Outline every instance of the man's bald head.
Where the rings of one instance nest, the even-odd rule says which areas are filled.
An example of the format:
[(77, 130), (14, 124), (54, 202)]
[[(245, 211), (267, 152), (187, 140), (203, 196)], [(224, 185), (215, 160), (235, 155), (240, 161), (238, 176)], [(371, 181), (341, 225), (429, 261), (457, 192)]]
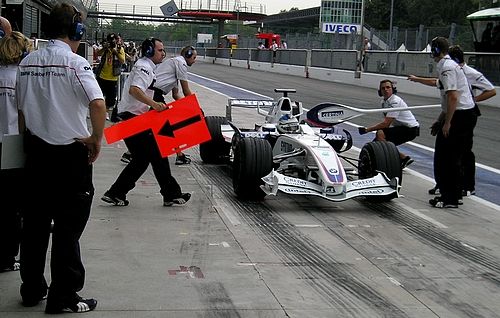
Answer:
[(12, 32), (12, 28), (10, 23), (6, 18), (2, 17), (0, 17), (0, 38), (6, 35), (8, 35)]

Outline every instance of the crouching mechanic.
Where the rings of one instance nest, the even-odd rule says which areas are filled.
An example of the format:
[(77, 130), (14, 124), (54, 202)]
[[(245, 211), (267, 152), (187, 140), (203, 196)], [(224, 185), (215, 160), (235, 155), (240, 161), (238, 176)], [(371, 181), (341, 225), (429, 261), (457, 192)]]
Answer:
[[(366, 134), (367, 132), (376, 131), (376, 135), (375, 140), (382, 141), (388, 141), (392, 142), (397, 146), (409, 141), (414, 140), (419, 134), (419, 124), (410, 110), (396, 111), (389, 111), (384, 114), (384, 121), (368, 127), (359, 127), (359, 134)], [(382, 104), (382, 108), (406, 108), (408, 107), (402, 98), (396, 95), (397, 90), (393, 82), (387, 79), (380, 81), (378, 93), (383, 99)], [(415, 161), (414, 160), (400, 151), (399, 153), (401, 161), (402, 170)]]
[[(92, 164), (100, 153), (106, 111), (103, 95), (87, 60), (76, 53), (85, 30), (82, 15), (71, 5), (63, 3), (55, 5), (49, 16), (48, 34), (51, 39), (46, 47), (31, 53), (21, 61), (18, 68), (15, 94), (20, 117), (19, 130), (25, 133), (25, 146), (26, 155), (24, 192), (29, 193), (30, 198), (24, 202), (22, 239), (20, 252), (22, 285), (20, 290), (24, 306), (35, 306), (47, 296), (47, 285), (44, 275), (47, 251), (51, 234), (51, 220), (53, 223), (50, 266), (51, 280), (45, 311), (48, 315), (66, 312), (87, 312), (96, 308), (97, 301), (93, 299), (83, 299), (77, 293), (83, 288), (85, 280), (85, 269), (81, 259), (79, 240), (86, 226), (90, 214), (94, 188), (92, 182)], [(89, 109), (92, 133), (88, 131), (87, 116)]]
[[(162, 158), (158, 146), (151, 130), (148, 130), (124, 139), (125, 143), (131, 154), (131, 160), (118, 177), (114, 184), (105, 193), (101, 199), (106, 202), (119, 206), (125, 206), (129, 203), (126, 199), (126, 194), (135, 187), (137, 181), (151, 164), (156, 178), (160, 187), (160, 192), (163, 197), (163, 206), (169, 206), (176, 204), (185, 204), (190, 198), (190, 193), (182, 193), (179, 185), (171, 173), (168, 158)], [(153, 86), (156, 80), (155, 67), (165, 58), (165, 50), (161, 40), (154, 38), (144, 40), (141, 47), (142, 57), (135, 63), (131, 72), (125, 83), (123, 96), (118, 105), (119, 117), (126, 120), (145, 113), (152, 109), (159, 112), (167, 109), (165, 103), (153, 101)]]

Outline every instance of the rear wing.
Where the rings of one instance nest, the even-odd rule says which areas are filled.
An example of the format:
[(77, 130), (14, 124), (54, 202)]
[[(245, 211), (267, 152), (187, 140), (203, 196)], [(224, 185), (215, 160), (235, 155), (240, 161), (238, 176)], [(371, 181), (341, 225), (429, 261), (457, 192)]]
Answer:
[(264, 116), (268, 115), (269, 109), (276, 103), (271, 100), (258, 100), (236, 99), (228, 99), (228, 103), (226, 107), (226, 119), (231, 122), (232, 118), (232, 108), (234, 107), (253, 108), (257, 108), (259, 114)]

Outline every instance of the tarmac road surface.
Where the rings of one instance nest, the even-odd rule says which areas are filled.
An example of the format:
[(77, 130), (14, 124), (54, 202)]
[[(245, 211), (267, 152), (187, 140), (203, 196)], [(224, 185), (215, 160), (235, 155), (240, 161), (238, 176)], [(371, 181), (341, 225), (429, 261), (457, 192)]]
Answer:
[[(188, 150), (194, 161), (187, 166), (172, 166), (173, 173), (184, 190), (192, 193), (192, 199), (185, 206), (161, 207), (162, 199), (151, 169), (144, 174), (128, 197), (131, 203), (126, 207), (111, 207), (100, 201), (100, 197), (124, 167), (119, 160), (124, 150), (123, 142), (105, 146), (94, 168), (96, 193), (91, 217), (81, 243), (88, 278), (81, 296), (98, 298), (99, 303), (96, 310), (85, 317), (229, 317), (315, 317), (353, 317), (357, 318), (390, 317), (500, 317), (500, 210), (498, 206), (476, 198), (466, 198), (463, 206), (457, 209), (433, 209), (428, 204), (427, 189), (433, 185), (430, 179), (410, 169), (404, 171), (402, 197), (388, 203), (374, 204), (361, 199), (335, 203), (318, 198), (278, 194), (261, 202), (241, 202), (233, 195), (230, 172), (226, 166), (202, 164), (197, 147)], [(20, 279), (18, 272), (0, 273), (0, 317), (43, 317), (44, 303), (32, 308), (21, 307), (19, 292)], [(194, 84), (193, 88), (206, 115), (224, 115), (226, 97)], [(254, 111), (242, 110), (234, 116), (239, 125), (263, 120)]]

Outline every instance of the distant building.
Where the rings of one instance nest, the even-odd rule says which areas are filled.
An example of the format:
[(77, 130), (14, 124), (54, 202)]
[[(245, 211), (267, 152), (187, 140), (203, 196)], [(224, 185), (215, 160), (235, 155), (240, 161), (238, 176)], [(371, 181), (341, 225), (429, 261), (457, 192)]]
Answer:
[[(8, 19), (11, 23), (13, 30), (21, 32), (28, 37), (45, 38), (45, 31), (50, 22), (48, 20), (50, 12), (53, 6), (60, 2), (56, 0), (0, 0), (1, 3), (0, 14)], [(70, 3), (71, 3), (79, 10), (85, 14), (88, 9), (95, 8), (97, 4), (97, 0), (65, 0)]]

